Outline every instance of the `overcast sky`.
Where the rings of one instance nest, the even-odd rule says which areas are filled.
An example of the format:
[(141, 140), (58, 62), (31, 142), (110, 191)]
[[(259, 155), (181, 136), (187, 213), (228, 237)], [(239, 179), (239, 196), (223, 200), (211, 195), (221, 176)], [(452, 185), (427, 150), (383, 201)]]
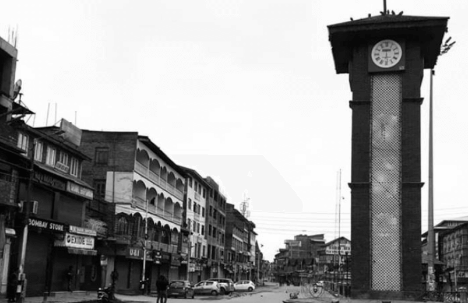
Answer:
[[(20, 1), (1, 1), (0, 35), (7, 41), (9, 28), (18, 28), (19, 61), (17, 67), (17, 78), (23, 81), (23, 102), (37, 114), (28, 121), (33, 126), (51, 125), (63, 117), (83, 129), (114, 131), (136, 131), (149, 137), (177, 163), (195, 169), (204, 176), (211, 175), (222, 185), (229, 202), (238, 206), (245, 197), (249, 197), (250, 219), (254, 221), (266, 258), (272, 260), (277, 250), (296, 234), (325, 234), (327, 242), (340, 235), (350, 237), (350, 196), (349, 192), (351, 151), (351, 112), (348, 103), (351, 98), (348, 76), (335, 73), (327, 29), (328, 25), (379, 14), (383, 7), (383, 0), (248, 0), (86, 1)], [(451, 51), (438, 61), (434, 83), (435, 139), (435, 221), (468, 215), (467, 197), (460, 190), (467, 185), (467, 140), (466, 97), (468, 61), (465, 56), (468, 0), (437, 1), (433, 0), (388, 0), (388, 9), (410, 15), (450, 17), (448, 35), (458, 42)], [(427, 122), (429, 94), (429, 72), (426, 71), (422, 87), (423, 169), (423, 231), (427, 230)], [(338, 229), (336, 213), (339, 189), (338, 173), (341, 169), (341, 223)]]

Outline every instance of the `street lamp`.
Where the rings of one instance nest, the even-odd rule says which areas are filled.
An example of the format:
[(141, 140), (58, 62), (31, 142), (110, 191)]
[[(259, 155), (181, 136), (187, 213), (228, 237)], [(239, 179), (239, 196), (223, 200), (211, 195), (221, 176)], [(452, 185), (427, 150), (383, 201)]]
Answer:
[[(429, 166), (428, 211), (428, 237), (427, 241), (428, 245), (428, 264), (427, 283), (426, 287), (428, 291), (433, 291), (437, 288), (436, 285), (437, 281), (435, 281), (434, 273), (435, 251), (434, 217), (433, 202), (433, 190), (434, 186), (433, 177), (433, 81), (434, 69), (430, 69), (430, 94), (429, 117)], [(443, 45), (441, 50), (440, 55), (441, 56), (447, 53), (456, 42), (449, 43), (452, 37), (449, 37)]]

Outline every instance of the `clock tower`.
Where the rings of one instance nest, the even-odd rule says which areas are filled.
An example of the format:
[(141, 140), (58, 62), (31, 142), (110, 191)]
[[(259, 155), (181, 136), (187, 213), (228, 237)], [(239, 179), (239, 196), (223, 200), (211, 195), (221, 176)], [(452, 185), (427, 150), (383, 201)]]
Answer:
[(352, 277), (351, 294), (352, 298), (387, 299), (415, 299), (420, 295), (422, 270), (421, 247), (421, 160), (420, 109), (423, 101), (420, 92), (424, 69), (433, 69), (439, 55), (443, 36), (446, 31), (448, 17), (425, 17), (385, 14), (328, 26), (330, 43), (337, 74), (348, 73), (353, 98), (349, 103), (352, 113), (352, 139), (351, 203)]

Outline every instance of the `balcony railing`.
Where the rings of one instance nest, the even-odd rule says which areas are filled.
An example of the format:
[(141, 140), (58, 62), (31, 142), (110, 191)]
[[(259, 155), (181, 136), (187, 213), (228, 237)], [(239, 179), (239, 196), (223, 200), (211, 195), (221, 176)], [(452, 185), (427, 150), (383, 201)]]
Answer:
[(135, 170), (142, 175), (146, 177), (148, 177), (148, 168), (142, 164), (137, 161), (135, 161)]
[(174, 215), (173, 218), (173, 220), (172, 221), (177, 224), (180, 225), (182, 224), (182, 218), (183, 217)]
[(137, 161), (135, 161), (135, 171), (147, 178), (160, 187), (177, 198), (181, 200), (183, 200), (184, 195), (182, 191), (176, 188), (158, 175), (158, 174), (150, 170), (145, 166)]
[(132, 201), (133, 206), (137, 206), (145, 210), (146, 210), (146, 201), (143, 199), (139, 197), (135, 196), (134, 195)]

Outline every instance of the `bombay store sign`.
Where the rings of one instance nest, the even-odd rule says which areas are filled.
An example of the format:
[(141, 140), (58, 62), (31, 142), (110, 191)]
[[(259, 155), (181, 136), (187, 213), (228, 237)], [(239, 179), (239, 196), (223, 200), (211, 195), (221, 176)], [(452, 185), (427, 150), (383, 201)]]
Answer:
[(65, 230), (65, 225), (60, 223), (52, 222), (47, 220), (35, 218), (29, 218), (28, 221), (28, 226), (40, 229), (41, 230), (45, 230), (55, 232), (64, 232)]

